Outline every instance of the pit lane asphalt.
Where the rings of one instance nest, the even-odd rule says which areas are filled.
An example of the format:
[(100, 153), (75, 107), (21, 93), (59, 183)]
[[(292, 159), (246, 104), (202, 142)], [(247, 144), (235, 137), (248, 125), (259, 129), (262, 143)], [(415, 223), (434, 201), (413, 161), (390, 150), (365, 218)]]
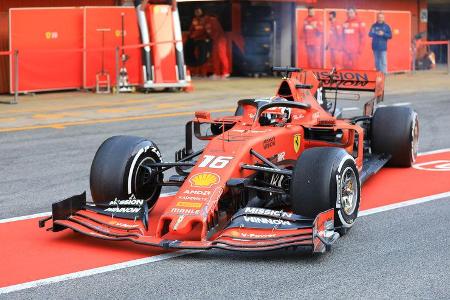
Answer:
[[(39, 298), (120, 298), (207, 298), (211, 297), (226, 298), (297, 298), (301, 297), (312, 298), (440, 298), (450, 298), (450, 238), (448, 232), (450, 225), (450, 198), (428, 203), (363, 217), (347, 236), (339, 240), (331, 252), (311, 258), (306, 255), (281, 251), (262, 254), (244, 254), (215, 250), (145, 265), (25, 290), (1, 296), (8, 299)], [(103, 140), (112, 135), (127, 134), (149, 137), (156, 141), (168, 161), (172, 159), (174, 151), (183, 145), (183, 125), (190, 117), (178, 117), (70, 127), (63, 129), (41, 129), (0, 134), (0, 208), (0, 219), (48, 211), (52, 202), (88, 189), (90, 164), (97, 148)], [(427, 91), (411, 93), (386, 93), (386, 104), (410, 101), (420, 116), (420, 152), (450, 147), (450, 96), (447, 90)]]

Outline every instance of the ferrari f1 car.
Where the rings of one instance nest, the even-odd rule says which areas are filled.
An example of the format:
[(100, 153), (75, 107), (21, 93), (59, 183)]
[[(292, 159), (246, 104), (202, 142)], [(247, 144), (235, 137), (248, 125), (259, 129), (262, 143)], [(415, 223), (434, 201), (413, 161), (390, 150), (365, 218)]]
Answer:
[[(106, 240), (129, 241), (139, 244), (174, 249), (206, 249), (217, 248), (242, 251), (271, 250), (289, 247), (306, 247), (315, 252), (324, 252), (354, 225), (359, 209), (362, 184), (384, 166), (409, 167), (416, 160), (419, 128), (417, 114), (409, 107), (377, 107), (384, 94), (384, 75), (375, 71), (324, 70), (305, 70), (289, 68), (273, 68), (284, 75), (274, 97), (259, 99), (244, 99), (239, 101), (234, 115), (214, 119), (208, 112), (198, 111), (185, 127), (185, 147), (175, 152), (174, 162), (164, 161), (156, 143), (148, 139), (132, 136), (113, 136), (102, 143), (94, 157), (90, 174), (90, 186), (93, 202), (87, 202), (85, 192), (53, 204), (51, 217), (39, 221), (42, 228), (51, 219), (51, 230), (58, 231), (68, 228), (85, 235)], [(374, 93), (371, 99), (365, 103), (363, 115), (345, 119), (335, 101), (341, 96), (359, 98), (360, 92)], [(197, 151), (193, 150), (193, 137), (208, 141), (206, 147)], [(163, 186), (179, 187), (175, 194), (159, 196)], [(171, 168), (176, 175), (164, 176)]]

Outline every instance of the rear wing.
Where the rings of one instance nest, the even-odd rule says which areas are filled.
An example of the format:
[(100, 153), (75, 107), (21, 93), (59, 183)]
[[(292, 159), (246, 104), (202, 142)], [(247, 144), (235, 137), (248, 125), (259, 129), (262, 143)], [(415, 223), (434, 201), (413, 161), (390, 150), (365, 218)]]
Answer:
[[(332, 69), (305, 69), (293, 67), (273, 67), (272, 72), (279, 72), (283, 74), (283, 79), (295, 78), (300, 83), (295, 87), (302, 88), (312, 88), (313, 86), (318, 87), (314, 92), (318, 94), (320, 88), (323, 96), (327, 90), (330, 91), (334, 90), (362, 92), (373, 92), (374, 94), (369, 101), (364, 104), (364, 116), (372, 116), (375, 108), (375, 105), (383, 100), (384, 96), (384, 81), (385, 77), (383, 73), (371, 70), (348, 70), (344, 69), (340, 70)], [(356, 100), (360, 100), (359, 95)]]
[(334, 72), (332, 76), (330, 76), (332, 69), (310, 69), (314, 76), (321, 84), (322, 88), (330, 90), (333, 89), (353, 91), (363, 91), (374, 92), (376, 98), (382, 98), (384, 90), (384, 74), (378, 71), (366, 70), (339, 70)]

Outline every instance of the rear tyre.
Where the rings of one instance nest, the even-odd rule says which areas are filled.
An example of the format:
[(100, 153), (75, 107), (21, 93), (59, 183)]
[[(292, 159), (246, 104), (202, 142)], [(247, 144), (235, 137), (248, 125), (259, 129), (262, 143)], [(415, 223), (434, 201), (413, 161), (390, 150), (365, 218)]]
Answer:
[(389, 166), (402, 167), (410, 167), (415, 161), (417, 156), (419, 132), (419, 125), (417, 113), (412, 108), (406, 107), (384, 107), (376, 109), (372, 121), (371, 129), (372, 133), (371, 148), (373, 153), (386, 153), (392, 156), (388, 164)]
[(336, 229), (341, 235), (345, 234), (347, 230), (353, 226), (358, 214), (360, 199), (360, 190), (361, 186), (359, 178), (359, 174), (353, 158), (345, 150), (338, 148), (322, 147), (305, 150), (301, 155), (297, 161), (294, 168), (290, 191), (292, 207), (294, 213), (313, 218), (319, 213), (327, 210), (333, 208), (335, 209), (335, 225)]
[(152, 142), (143, 138), (132, 136), (114, 136), (104, 141), (96, 153), (91, 166), (90, 179), (90, 184), (91, 192), (94, 203), (106, 203), (115, 199), (127, 199), (133, 195), (138, 199), (142, 199), (147, 201), (149, 207), (152, 207), (160, 195), (161, 187), (155, 183), (162, 182), (163, 178), (162, 173), (155, 175), (154, 173), (155, 169), (145, 167), (145, 163), (150, 163), (161, 162), (162, 158), (159, 150), (156, 145)]

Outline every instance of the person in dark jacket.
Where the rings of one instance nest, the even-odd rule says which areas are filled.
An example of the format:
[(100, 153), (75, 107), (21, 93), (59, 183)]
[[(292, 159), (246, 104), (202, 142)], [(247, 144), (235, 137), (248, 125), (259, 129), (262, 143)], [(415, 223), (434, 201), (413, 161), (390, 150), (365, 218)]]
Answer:
[(385, 19), (384, 14), (381, 12), (377, 14), (377, 22), (373, 24), (369, 32), (369, 35), (372, 39), (372, 49), (374, 54), (376, 70), (384, 73), (385, 75), (387, 72), (387, 44), (388, 40), (392, 38), (392, 34), (391, 29), (389, 25), (385, 23)]

